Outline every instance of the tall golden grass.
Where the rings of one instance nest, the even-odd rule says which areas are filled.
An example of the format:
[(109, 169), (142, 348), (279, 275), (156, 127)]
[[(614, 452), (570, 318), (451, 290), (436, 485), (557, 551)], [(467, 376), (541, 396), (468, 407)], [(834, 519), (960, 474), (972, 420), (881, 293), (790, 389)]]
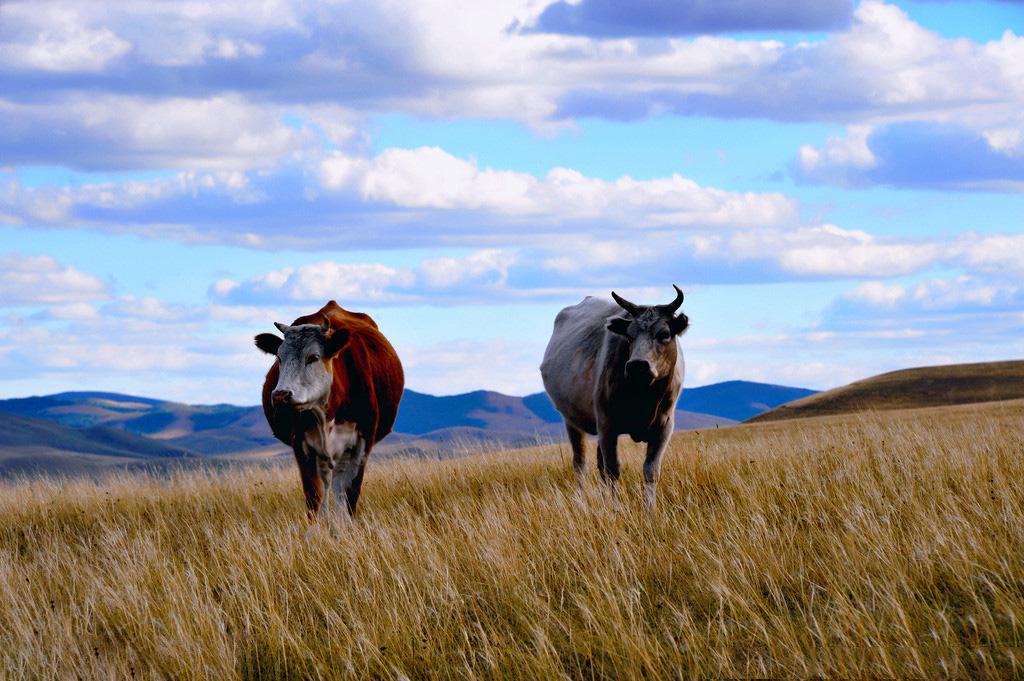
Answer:
[(626, 447), (622, 500), (614, 505), (594, 478), (581, 495), (575, 490), (566, 449), (556, 447), (440, 462), (371, 463), (358, 519), (336, 537), (321, 531), (308, 539), (297, 475), (291, 468), (181, 474), (168, 479), (123, 476), (101, 481), (24, 481), (0, 487), (0, 662), (3, 678), (494, 678), (687, 678), (695, 676), (1002, 677), (1022, 675), (1024, 656), (1024, 404), (1013, 403), (777, 423), (679, 435), (666, 457), (657, 512), (649, 516), (641, 509), (638, 448)]

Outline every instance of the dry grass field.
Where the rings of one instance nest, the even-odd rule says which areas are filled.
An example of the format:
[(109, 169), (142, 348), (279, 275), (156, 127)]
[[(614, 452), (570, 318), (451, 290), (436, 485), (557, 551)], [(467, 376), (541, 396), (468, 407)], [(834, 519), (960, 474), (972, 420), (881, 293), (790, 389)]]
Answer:
[(6, 679), (456, 678), (688, 678), (696, 676), (1024, 677), (1024, 400), (970, 406), (798, 420), (680, 434), (666, 459), (658, 509), (651, 517), (641, 510), (638, 448), (626, 447), (622, 501), (613, 505), (595, 479), (582, 495), (576, 493), (564, 447), (437, 461), (371, 463), (358, 520), (336, 537), (321, 532), (308, 541), (296, 473), (292, 468), (183, 473), (169, 479), (125, 476), (102, 481), (24, 481), (0, 486), (0, 674)]

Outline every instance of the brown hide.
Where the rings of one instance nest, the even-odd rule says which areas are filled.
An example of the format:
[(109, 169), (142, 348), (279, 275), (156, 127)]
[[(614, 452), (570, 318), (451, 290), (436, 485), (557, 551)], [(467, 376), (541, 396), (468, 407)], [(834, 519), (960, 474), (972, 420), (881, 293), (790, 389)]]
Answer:
[[(404, 372), (396, 352), (369, 315), (345, 310), (332, 300), (315, 313), (296, 318), (291, 325), (321, 324), (325, 318), (333, 329), (346, 329), (350, 333), (348, 343), (336, 354), (326, 361), (333, 380), (325, 411), (328, 419), (337, 423), (352, 422), (367, 443), (366, 453), (368, 457), (374, 445), (392, 431), (404, 386)], [(311, 414), (273, 407), (270, 395), (278, 381), (279, 364), (276, 360), (266, 375), (262, 393), (263, 410), (276, 438), (293, 448), (301, 475), (308, 509), (313, 512), (318, 508), (325, 492), (316, 471), (315, 457), (306, 457), (301, 446), (304, 433), (316, 426)]]

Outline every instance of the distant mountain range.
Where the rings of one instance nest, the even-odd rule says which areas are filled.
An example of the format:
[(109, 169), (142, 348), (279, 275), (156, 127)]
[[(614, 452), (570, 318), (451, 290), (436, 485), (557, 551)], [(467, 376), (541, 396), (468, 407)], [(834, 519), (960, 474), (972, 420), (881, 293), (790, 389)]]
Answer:
[[(41, 469), (69, 473), (101, 469), (112, 464), (158, 466), (168, 461), (251, 458), (280, 454), (285, 448), (271, 436), (260, 406), (192, 405), (107, 392), (69, 392), (45, 396), (0, 400), (0, 474)], [(500, 449), (560, 439), (563, 435), (562, 420), (544, 392), (518, 398), (491, 391), (478, 391), (452, 396), (434, 396), (407, 390), (402, 401), (394, 433), (377, 446), (377, 455), (452, 455), (465, 450)], [(684, 390), (677, 414), (677, 429), (703, 428), (734, 424), (789, 401), (815, 394), (810, 390), (742, 381), (733, 381)]]

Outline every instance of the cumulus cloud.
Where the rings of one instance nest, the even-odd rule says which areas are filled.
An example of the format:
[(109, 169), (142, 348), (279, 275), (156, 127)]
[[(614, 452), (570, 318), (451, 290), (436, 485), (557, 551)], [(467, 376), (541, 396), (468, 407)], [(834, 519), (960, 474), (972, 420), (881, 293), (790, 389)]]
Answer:
[[(827, 224), (789, 229), (737, 230), (729, 234), (698, 234), (687, 239), (696, 259), (739, 264), (752, 262), (769, 271), (750, 280), (770, 280), (770, 267), (777, 267), (785, 278), (891, 278), (918, 273), (934, 267), (956, 268), (974, 274), (1012, 278), (1024, 276), (1024, 236), (1013, 234), (994, 234), (964, 233), (952, 240), (944, 238), (881, 238), (860, 230), (850, 230)], [(881, 283), (865, 283), (858, 294), (862, 299), (877, 302), (893, 299), (900, 289)]]
[(965, 39), (946, 39), (912, 21), (901, 8), (875, 0), (865, 0), (858, 5), (849, 30), (834, 33), (820, 41), (799, 43), (779, 49), (773, 57), (733, 70), (722, 69), (713, 84), (692, 79), (661, 84), (643, 80), (629, 87), (589, 80), (585, 86), (569, 89), (559, 97), (559, 115), (564, 117), (603, 116), (614, 118), (635, 118), (665, 112), (733, 117), (769, 117), (784, 120), (824, 120), (860, 124), (913, 117), (924, 120), (962, 119), (974, 104), (982, 120), (970, 122), (988, 125), (1017, 116), (1024, 94), (1022, 75), (1024, 40), (1008, 30), (1000, 39), (982, 44)]
[(788, 224), (797, 218), (797, 202), (779, 193), (735, 192), (701, 185), (678, 174), (639, 181), (626, 175), (614, 180), (598, 179), (569, 168), (556, 167), (540, 177), (516, 171), (480, 167), (474, 159), (456, 157), (434, 146), (412, 149), (390, 148), (372, 157), (336, 151), (305, 158), (277, 169), (245, 172), (238, 170), (182, 171), (147, 179), (96, 182), (65, 186), (28, 187), (17, 180), (0, 181), (0, 216), (10, 222), (36, 226), (81, 226), (191, 242), (226, 243), (255, 248), (349, 246), (365, 248), (392, 246), (400, 236), (403, 247), (414, 247), (438, 243), (477, 247), (493, 244), (497, 235), (504, 235), (508, 243), (555, 233), (588, 235), (602, 231), (635, 233), (654, 229), (725, 228)]
[(872, 130), (864, 127), (852, 128), (846, 137), (832, 137), (820, 148), (805, 146), (800, 149), (797, 169), (800, 179), (850, 186), (883, 185), (951, 189), (1024, 190), (1024, 151), (1021, 128), (1001, 128), (984, 132), (958, 125), (918, 122), (908, 122), (884, 126)]
[(69, 266), (62, 265), (50, 256), (24, 256), (12, 253), (0, 254), (0, 290), (3, 290), (2, 305), (7, 307), (41, 305), (65, 305), (75, 303), (86, 303), (108, 297), (107, 285), (96, 277)]
[(662, 36), (743, 31), (800, 30), (830, 30), (846, 25), (852, 12), (851, 0), (800, 0), (793, 2), (766, 2), (759, 0), (731, 0), (684, 2), (668, 0), (648, 0), (626, 3), (613, 0), (582, 0), (577, 3), (560, 0), (546, 7), (533, 27), (535, 31), (604, 37), (623, 36)]
[(283, 122), (283, 110), (249, 102), (236, 95), (221, 95), (199, 98), (174, 97), (153, 99), (119, 94), (106, 94), (101, 91), (88, 96), (77, 94), (60, 97), (53, 101), (0, 99), (0, 150), (6, 163), (32, 165), (60, 165), (87, 170), (140, 170), (175, 168), (217, 170), (237, 170), (272, 166), (313, 142), (316, 136), (311, 127), (297, 128)]
[(694, 180), (677, 175), (649, 180), (635, 180), (627, 175), (612, 182), (589, 177), (571, 168), (555, 167), (540, 179), (523, 172), (480, 168), (474, 160), (458, 158), (435, 146), (413, 149), (389, 149), (368, 160), (351, 159), (338, 152), (321, 161), (321, 178), (326, 188), (336, 190), (355, 185), (363, 198), (411, 208), (482, 210), (513, 215), (541, 215), (572, 219), (591, 218), (631, 219), (649, 224), (710, 224), (731, 226), (777, 224), (793, 220), (796, 214), (795, 202), (779, 193), (741, 193), (699, 186)]
[[(769, 117), (788, 120), (874, 121), (913, 114), (925, 118), (957, 115), (969, 104), (982, 104), (994, 120), (1018, 112), (1024, 92), (1024, 40), (1010, 32), (990, 43), (946, 39), (921, 27), (897, 7), (875, 0), (860, 2), (848, 27), (819, 40), (785, 45), (777, 41), (698, 36), (692, 39), (649, 37), (763, 25), (764, 29), (837, 26), (849, 20), (850, 1), (759, 3), (737, 0), (715, 3), (670, 3), (654, 0), (618, 12), (608, 0), (543, 5), (525, 0), (509, 0), (472, 7), (450, 0), (404, 4), (363, 0), (327, 5), (280, 1), (258, 5), (226, 0), (209, 9), (151, 1), (112, 7), (63, 2), (6, 4), (3, 42), (14, 47), (0, 55), (8, 99), (27, 107), (46, 91), (51, 117), (75, 103), (72, 94), (86, 88), (113, 103), (113, 97), (205, 101), (229, 95), (272, 110), (288, 106), (337, 105), (366, 113), (387, 110), (442, 117), (512, 118), (549, 131), (570, 117), (591, 116), (619, 119), (666, 113)], [(46, 78), (43, 66), (28, 67), (20, 60), (32, 45), (49, 40), (60, 16), (70, 17), (67, 43), (88, 45), (94, 72)], [(584, 35), (545, 34), (511, 29), (538, 23)], [(209, 118), (218, 129), (225, 118), (211, 108)], [(87, 163), (101, 164), (101, 149), (95, 149)], [(643, 38), (605, 39), (611, 34), (637, 34)], [(39, 130), (58, 127), (42, 117)], [(61, 64), (74, 61), (48, 49)], [(84, 118), (78, 110), (65, 124)]]
[(509, 268), (517, 261), (514, 254), (497, 249), (486, 249), (462, 258), (447, 257), (424, 260), (419, 267), (419, 273), (428, 286), (435, 288), (446, 288), (462, 283), (473, 282), (477, 285), (485, 284), (493, 286), (502, 286), (507, 283)]
[(983, 235), (968, 233), (959, 238), (956, 247), (958, 264), (969, 269), (993, 275), (1000, 275), (1006, 277), (1024, 277), (1024, 234), (993, 234)]
[[(955, 355), (950, 361), (982, 361), (986, 358), (1004, 358), (1018, 355), (1024, 348), (1019, 341), (1024, 299), (1024, 289), (1018, 283), (976, 274), (962, 274), (954, 276), (887, 283), (879, 282), (864, 282), (837, 299), (822, 312), (819, 328), (839, 339), (856, 336), (901, 348), (905, 352), (918, 348), (923, 352), (933, 352), (938, 346)], [(926, 363), (914, 357), (908, 365)]]
[(35, 224), (49, 224), (60, 225), (80, 220), (87, 215), (108, 212), (129, 212), (148, 205), (161, 205), (174, 199), (185, 198), (191, 202), (200, 197), (220, 196), (235, 204), (260, 200), (260, 195), (250, 187), (249, 176), (239, 171), (196, 172), (185, 171), (151, 179), (97, 182), (65, 186), (43, 185), (31, 188), (13, 180), (0, 183), (0, 211), (11, 220)]
[(498, 249), (485, 249), (460, 257), (427, 258), (414, 267), (402, 268), (376, 263), (344, 263), (329, 261), (276, 270), (241, 281), (222, 279), (214, 282), (209, 291), (211, 299), (231, 305), (245, 304), (264, 305), (273, 303), (320, 302), (330, 299), (356, 304), (475, 303), (494, 300), (494, 296), (515, 295), (507, 287), (509, 271), (518, 258), (514, 253)]
[(98, 72), (103, 70), (109, 63), (127, 53), (133, 46), (107, 28), (93, 29), (65, 24), (59, 24), (35, 35), (31, 43), (10, 43), (0, 44), (0, 60), (19, 68), (58, 72)]
[(917, 271), (933, 264), (947, 253), (944, 245), (937, 242), (917, 242), (879, 239), (861, 230), (850, 230), (827, 224), (790, 230), (741, 230), (727, 237), (695, 237), (692, 241), (700, 257), (720, 257), (738, 260), (760, 259), (776, 261), (785, 272), (802, 276), (851, 277), (892, 277)]

